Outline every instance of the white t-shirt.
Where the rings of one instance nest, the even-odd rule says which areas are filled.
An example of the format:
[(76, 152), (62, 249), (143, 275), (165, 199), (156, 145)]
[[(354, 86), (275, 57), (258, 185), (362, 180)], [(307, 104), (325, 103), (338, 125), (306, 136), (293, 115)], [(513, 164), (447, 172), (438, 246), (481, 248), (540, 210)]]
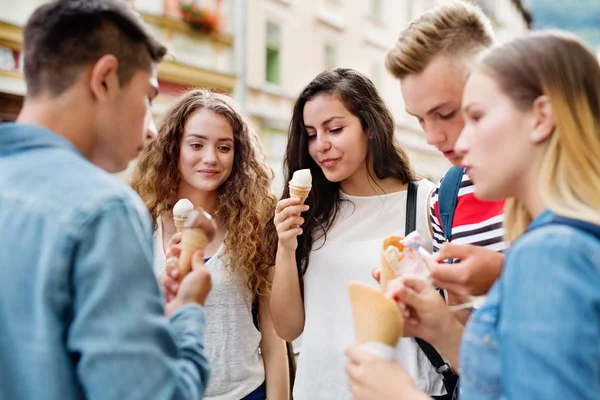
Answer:
[[(225, 248), (223, 243), (206, 264), (212, 279), (212, 288), (205, 302), (206, 319), (205, 334), (205, 350), (212, 367), (212, 372), (207, 388), (205, 399), (214, 400), (224, 400), (241, 399), (259, 387), (265, 380), (264, 364), (259, 349), (261, 335), (253, 323), (251, 308), (250, 292), (239, 279), (234, 277), (226, 268), (224, 253)], [(157, 275), (164, 269), (166, 262), (163, 244), (162, 224), (159, 217), (158, 226), (154, 236), (155, 253), (154, 268)]]
[[(372, 268), (380, 266), (382, 239), (391, 235), (404, 236), (407, 192), (402, 191), (380, 196), (359, 197), (342, 194), (341, 198), (351, 201), (342, 203), (338, 217), (329, 231), (324, 244), (322, 238), (314, 243), (304, 281), (304, 305), (306, 318), (294, 389), (294, 400), (351, 400), (352, 396), (344, 368), (348, 360), (343, 351), (355, 341), (353, 322), (348, 290), (348, 281), (359, 281), (379, 287), (371, 276)], [(430, 395), (438, 396), (446, 393), (440, 376), (412, 338), (401, 338), (396, 348), (395, 360), (402, 365), (414, 379), (418, 387)], [(435, 185), (427, 180), (418, 181), (417, 212), (416, 228), (422, 236), (425, 249), (431, 252), (431, 236), (428, 225), (428, 197)]]

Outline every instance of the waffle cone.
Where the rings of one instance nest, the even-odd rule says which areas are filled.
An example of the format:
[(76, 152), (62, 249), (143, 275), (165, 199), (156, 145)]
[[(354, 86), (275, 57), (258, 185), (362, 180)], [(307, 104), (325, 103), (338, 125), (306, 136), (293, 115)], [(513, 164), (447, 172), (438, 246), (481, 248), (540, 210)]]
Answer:
[(358, 344), (373, 342), (383, 343), (392, 347), (395, 347), (398, 340), (402, 335), (404, 321), (394, 301), (386, 297), (377, 289), (360, 282), (349, 282), (349, 288), (353, 317), (356, 340)]
[(390, 282), (397, 277), (397, 273), (390, 264), (385, 255), (385, 251), (389, 246), (393, 246), (397, 248), (401, 253), (404, 249), (404, 245), (400, 242), (405, 238), (398, 236), (390, 236), (384, 239), (381, 252), (381, 260), (382, 258), (381, 266), (380, 283), (382, 292), (386, 292), (387, 287)]
[(177, 230), (178, 233), (183, 232), (184, 228), (185, 220), (186, 222), (186, 217), (184, 217), (174, 216), (173, 218), (175, 226)]
[(181, 253), (179, 259), (179, 269), (180, 269), (182, 279), (191, 269), (191, 263), (192, 257), (195, 251), (202, 249), (208, 244), (208, 238), (203, 230), (197, 228), (195, 229), (186, 229), (183, 231), (182, 238), (180, 245), (181, 249)]
[(304, 204), (304, 203), (310, 192), (311, 188), (311, 186), (306, 186), (306, 187), (289, 184), (290, 199), (291, 198), (296, 198), (300, 199), (300, 204)]

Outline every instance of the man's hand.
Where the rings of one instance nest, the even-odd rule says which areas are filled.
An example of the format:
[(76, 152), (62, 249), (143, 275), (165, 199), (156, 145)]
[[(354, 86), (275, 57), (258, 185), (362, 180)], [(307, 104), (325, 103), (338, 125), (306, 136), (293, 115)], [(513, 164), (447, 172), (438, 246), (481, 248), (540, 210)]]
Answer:
[(178, 286), (176, 294), (166, 305), (166, 315), (169, 317), (180, 308), (188, 304), (193, 303), (204, 305), (207, 297), (212, 287), (212, 283), (210, 274), (203, 263), (203, 251), (199, 250), (194, 253), (192, 260), (192, 269), (184, 278), (182, 282)]
[(348, 374), (350, 386), (355, 400), (400, 400), (404, 399), (411, 400), (430, 399), (424, 393), (420, 392), (409, 375), (399, 364), (382, 360), (370, 354), (358, 346), (354, 346), (347, 349), (345, 353), (350, 359), (345, 368), (347, 374)]
[(206, 212), (200, 208), (196, 208), (189, 213), (184, 224), (184, 229), (202, 229), (206, 235), (209, 241), (212, 241), (215, 236), (217, 232), (217, 225), (211, 215)]
[[(434, 285), (460, 296), (477, 296), (486, 294), (500, 275), (504, 259), (502, 254), (479, 246), (469, 245), (457, 245), (446, 242), (441, 249), (431, 258), (425, 258)], [(444, 263), (444, 259), (459, 259), (458, 263), (450, 264)]]
[(180, 285), (180, 287), (175, 299), (184, 304), (191, 303), (197, 303), (204, 306), (207, 297), (212, 287), (212, 283), (210, 274), (204, 264), (203, 253), (200, 249), (194, 253), (192, 260), (192, 271), (186, 275)]
[(173, 300), (178, 293), (181, 277), (181, 273), (178, 265), (179, 263), (179, 257), (181, 250), (177, 245), (173, 245), (166, 253), (166, 265), (164, 270), (160, 273), (159, 282), (161, 286), (167, 303)]
[[(180, 248), (175, 244), (167, 251), (167, 265), (160, 279), (167, 300), (166, 313), (168, 317), (177, 310), (187, 304), (192, 303), (204, 305), (207, 297), (212, 287), (212, 283), (210, 274), (204, 265), (203, 256), (203, 251), (199, 250), (195, 252), (192, 258), (192, 270), (181, 280), (180, 273), (178, 266), (179, 262)], [(186, 224), (186, 228), (200, 228), (204, 230), (211, 241), (217, 230), (216, 224), (209, 214), (201, 210), (194, 210), (188, 217)]]

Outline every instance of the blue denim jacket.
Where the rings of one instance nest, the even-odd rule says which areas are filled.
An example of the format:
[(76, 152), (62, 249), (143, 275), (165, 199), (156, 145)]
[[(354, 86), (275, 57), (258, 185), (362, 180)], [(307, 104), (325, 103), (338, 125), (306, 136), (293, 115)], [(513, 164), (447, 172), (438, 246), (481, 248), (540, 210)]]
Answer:
[(460, 357), (461, 373), (460, 400), (506, 399), (547, 399), (600, 399), (600, 240), (588, 232), (558, 223), (556, 214), (546, 211), (532, 222), (528, 230), (507, 253), (502, 276), (489, 292), (485, 305), (473, 314), (464, 333)]
[(209, 376), (209, 364), (203, 353), (204, 309), (197, 305), (186, 305), (167, 321), (160, 291), (152, 270), (152, 226), (149, 215), (139, 197), (123, 183), (91, 164), (66, 140), (47, 130), (29, 125), (1, 124), (0, 132), (0, 399), (64, 400), (69, 399), (202, 399)]

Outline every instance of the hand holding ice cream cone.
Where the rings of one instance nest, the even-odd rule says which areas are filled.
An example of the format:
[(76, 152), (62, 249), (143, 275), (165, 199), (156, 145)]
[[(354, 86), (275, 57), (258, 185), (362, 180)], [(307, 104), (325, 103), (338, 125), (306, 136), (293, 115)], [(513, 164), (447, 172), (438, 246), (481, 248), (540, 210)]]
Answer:
[[(187, 304), (193, 303), (204, 305), (207, 297), (212, 287), (211, 275), (204, 265), (202, 251), (196, 251), (193, 256), (193, 268), (180, 282), (179, 277), (179, 269), (177, 265), (171, 267), (167, 265), (170, 270), (170, 276), (163, 274), (161, 279), (167, 302), (165, 309), (166, 316), (170, 317), (179, 309)], [(180, 251), (178, 247), (174, 247), (172, 253), (175, 258)], [(171, 281), (171, 285), (165, 287), (166, 281)]]
[[(307, 198), (310, 192), (312, 185), (312, 177), (310, 169), (302, 169), (294, 172), (292, 178), (289, 183), (289, 193), (291, 198), (299, 199), (298, 205), (303, 205)], [(291, 229), (298, 228), (295, 224)]]
[(191, 260), (194, 253), (198, 250), (202, 250), (215, 236), (217, 228), (215, 223), (211, 216), (202, 210), (194, 209), (189, 213), (185, 222), (180, 244), (181, 252), (179, 259), (179, 267), (182, 279), (191, 270)]

